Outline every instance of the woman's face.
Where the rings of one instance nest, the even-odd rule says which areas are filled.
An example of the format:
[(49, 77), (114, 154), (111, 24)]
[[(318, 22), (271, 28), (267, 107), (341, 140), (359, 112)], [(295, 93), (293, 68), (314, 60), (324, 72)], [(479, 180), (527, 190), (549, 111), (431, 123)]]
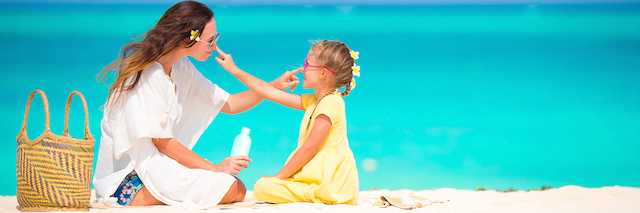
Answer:
[(213, 51), (216, 51), (217, 45), (215, 41), (219, 34), (218, 35), (215, 19), (213, 19), (206, 24), (204, 29), (200, 36), (200, 41), (199, 41), (191, 47), (187, 49), (189, 55), (199, 61), (206, 61)]

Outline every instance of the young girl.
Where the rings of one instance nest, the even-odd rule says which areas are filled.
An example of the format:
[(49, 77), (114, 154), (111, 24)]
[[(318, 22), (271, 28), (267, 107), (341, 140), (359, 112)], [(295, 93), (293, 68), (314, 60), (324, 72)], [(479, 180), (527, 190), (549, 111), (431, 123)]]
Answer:
[[(315, 90), (314, 94), (295, 95), (280, 90), (238, 68), (234, 63), (232, 57), (218, 49), (219, 55), (216, 59), (224, 68), (263, 97), (295, 109), (305, 110), (304, 116), (301, 122), (298, 146), (295, 151), (291, 154), (284, 167), (274, 177), (264, 177), (258, 180), (254, 188), (254, 195), (257, 200), (275, 203), (300, 202), (309, 202), (331, 204), (356, 204), (358, 191), (358, 175), (353, 155), (348, 143), (344, 101), (342, 97), (347, 95), (355, 86), (354, 75), (359, 77), (359, 68), (354, 62), (357, 57), (357, 52), (351, 51), (343, 42), (323, 40), (314, 44), (308, 54), (303, 69), (298, 68), (290, 73), (294, 73), (304, 70), (304, 76), (303, 87)], [(346, 87), (342, 93), (337, 93), (340, 87)]]

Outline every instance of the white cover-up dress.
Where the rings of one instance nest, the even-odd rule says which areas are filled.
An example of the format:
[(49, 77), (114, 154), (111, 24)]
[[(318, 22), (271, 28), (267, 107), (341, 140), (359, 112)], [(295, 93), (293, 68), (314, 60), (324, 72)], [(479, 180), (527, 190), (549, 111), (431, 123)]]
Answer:
[(151, 138), (176, 138), (187, 148), (192, 149), (201, 135), (217, 115), (229, 97), (228, 93), (204, 77), (194, 66), (186, 56), (173, 65), (170, 77), (166, 74), (161, 64), (155, 62), (147, 67), (140, 77), (137, 85), (133, 89), (121, 94), (117, 102), (105, 106), (104, 114), (101, 124), (101, 138), (96, 169), (93, 181), (98, 201), (108, 200), (126, 176), (134, 169), (149, 192), (156, 198), (165, 204), (197, 209), (205, 209), (217, 205), (235, 181), (234, 177), (228, 174), (200, 169), (190, 169), (158, 151), (152, 142)]

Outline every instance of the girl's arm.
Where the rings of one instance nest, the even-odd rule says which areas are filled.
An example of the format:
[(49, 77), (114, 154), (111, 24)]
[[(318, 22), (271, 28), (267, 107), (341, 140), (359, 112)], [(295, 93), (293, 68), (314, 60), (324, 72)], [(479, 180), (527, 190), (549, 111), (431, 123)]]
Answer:
[[(269, 84), (253, 76), (238, 68), (233, 61), (232, 56), (222, 52), (219, 47), (217, 50), (219, 54), (215, 59), (218, 63), (242, 82), (248, 86), (249, 88), (265, 98), (269, 99), (286, 106), (297, 109), (303, 110), (300, 96), (294, 94), (288, 93), (276, 88)], [(301, 71), (303, 69), (299, 68), (297, 70), (291, 71), (286, 72), (285, 74), (293, 75)]]
[(328, 134), (332, 124), (329, 118), (326, 115), (322, 114), (316, 118), (314, 122), (314, 126), (311, 131), (306, 141), (300, 148), (296, 150), (294, 154), (291, 158), (277, 175), (275, 175), (276, 178), (283, 179), (291, 177), (310, 161), (320, 150)]
[[(247, 91), (231, 95), (223, 107), (221, 111), (228, 114), (236, 114), (250, 109), (262, 101), (263, 97), (261, 96), (253, 90), (249, 90)], [(294, 89), (297, 83), (297, 78), (293, 72), (285, 72), (285, 73), (270, 83), (270, 85), (279, 89), (283, 89), (288, 87)]]
[(248, 110), (252, 108), (264, 99), (254, 91), (249, 90), (247, 91), (231, 95), (222, 108), (221, 111), (228, 114), (236, 114)]
[(239, 156), (227, 157), (224, 161), (217, 165), (210, 162), (204, 159), (192, 151), (188, 149), (176, 139), (172, 138), (153, 138), (152, 141), (157, 149), (162, 153), (175, 160), (186, 167), (194, 169), (203, 169), (212, 171), (223, 172), (230, 174), (238, 174), (243, 168), (247, 168), (250, 160), (247, 156)]

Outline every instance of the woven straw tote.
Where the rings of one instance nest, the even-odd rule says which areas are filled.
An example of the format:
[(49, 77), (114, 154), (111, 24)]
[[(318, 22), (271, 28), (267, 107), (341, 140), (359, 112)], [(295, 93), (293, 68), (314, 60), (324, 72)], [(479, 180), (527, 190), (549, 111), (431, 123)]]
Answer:
[[(69, 95), (65, 106), (64, 131), (62, 136), (52, 133), (50, 127), (49, 106), (47, 98), (44, 92), (36, 89), (28, 98), (26, 106), (22, 128), (17, 137), (17, 155), (16, 159), (17, 167), (16, 173), (17, 179), (17, 192), (18, 210), (25, 211), (62, 211), (66, 210), (83, 211), (89, 211), (90, 189), (93, 161), (94, 140), (89, 128), (89, 117), (86, 100), (80, 92), (74, 91)], [(31, 103), (35, 95), (40, 95), (44, 106), (45, 123), (44, 132), (34, 140), (30, 140), (27, 134), (27, 122)], [(84, 139), (73, 138), (69, 133), (68, 124), (70, 105), (75, 95), (81, 99), (84, 109), (85, 116)]]

